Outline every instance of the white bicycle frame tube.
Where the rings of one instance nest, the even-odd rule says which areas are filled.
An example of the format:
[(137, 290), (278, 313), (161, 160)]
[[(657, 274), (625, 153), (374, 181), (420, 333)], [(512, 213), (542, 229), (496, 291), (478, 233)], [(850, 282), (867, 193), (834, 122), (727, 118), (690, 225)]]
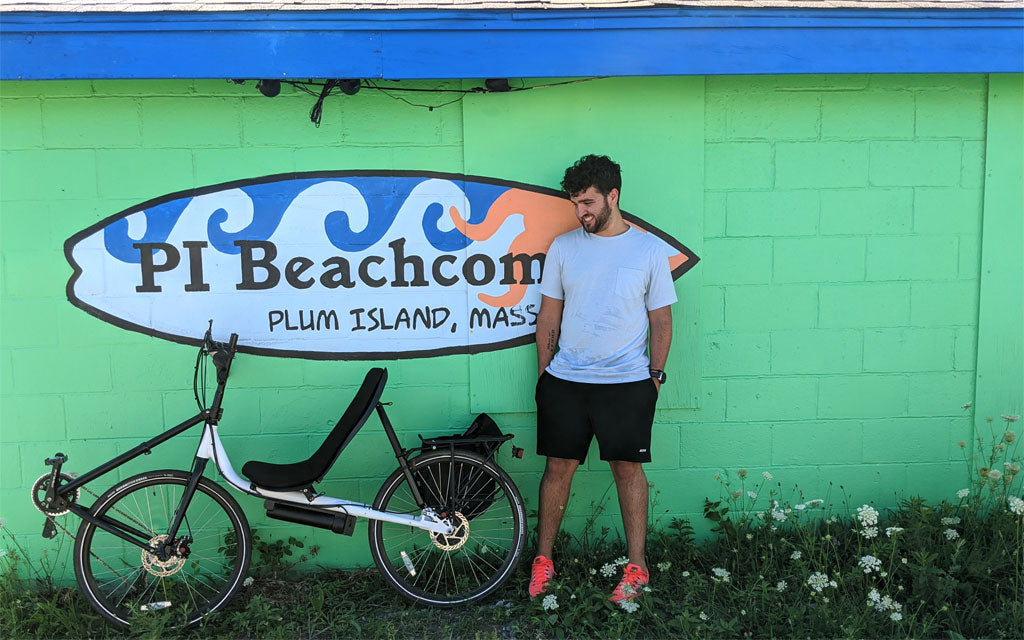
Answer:
[(340, 514), (406, 525), (444, 535), (450, 535), (456, 528), (447, 521), (437, 518), (430, 509), (425, 509), (419, 517), (376, 510), (369, 505), (321, 495), (311, 500), (302, 492), (294, 491), (281, 492), (260, 488), (240, 476), (233, 468), (221, 441), (215, 424), (206, 423), (196, 458), (213, 459), (221, 475), (232, 487), (246, 494), (305, 507), (315, 507)]

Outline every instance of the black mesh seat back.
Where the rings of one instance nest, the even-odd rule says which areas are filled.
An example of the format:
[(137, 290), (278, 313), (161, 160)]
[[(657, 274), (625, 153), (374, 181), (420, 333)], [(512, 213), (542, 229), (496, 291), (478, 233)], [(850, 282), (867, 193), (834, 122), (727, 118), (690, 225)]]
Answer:
[(320, 447), (309, 459), (310, 475), (315, 469), (314, 482), (322, 480), (341, 452), (373, 412), (385, 387), (387, 378), (387, 370), (382, 368), (373, 368), (367, 374), (360, 388), (336, 425)]

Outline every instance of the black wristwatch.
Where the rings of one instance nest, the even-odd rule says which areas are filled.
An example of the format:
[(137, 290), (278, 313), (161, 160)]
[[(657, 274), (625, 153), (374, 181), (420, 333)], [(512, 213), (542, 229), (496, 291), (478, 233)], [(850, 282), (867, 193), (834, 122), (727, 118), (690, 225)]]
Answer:
[(656, 369), (650, 369), (649, 371), (651, 378), (655, 380), (660, 384), (665, 384), (667, 377), (664, 371)]

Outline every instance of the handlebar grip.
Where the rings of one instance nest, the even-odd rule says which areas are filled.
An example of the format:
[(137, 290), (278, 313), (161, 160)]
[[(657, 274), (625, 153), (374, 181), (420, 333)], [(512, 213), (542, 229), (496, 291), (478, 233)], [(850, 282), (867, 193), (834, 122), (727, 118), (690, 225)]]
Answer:
[(238, 334), (232, 333), (230, 337), (229, 346), (232, 353), (236, 352), (236, 348), (238, 339)]

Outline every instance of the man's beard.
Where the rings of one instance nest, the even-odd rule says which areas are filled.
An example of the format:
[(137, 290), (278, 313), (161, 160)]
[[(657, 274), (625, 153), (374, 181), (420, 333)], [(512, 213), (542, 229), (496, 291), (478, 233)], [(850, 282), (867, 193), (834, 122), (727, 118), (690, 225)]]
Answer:
[(611, 208), (605, 195), (603, 208), (598, 213), (594, 214), (594, 218), (589, 228), (582, 219), (580, 222), (586, 232), (593, 234), (599, 233), (605, 229), (609, 223), (611, 215)]

